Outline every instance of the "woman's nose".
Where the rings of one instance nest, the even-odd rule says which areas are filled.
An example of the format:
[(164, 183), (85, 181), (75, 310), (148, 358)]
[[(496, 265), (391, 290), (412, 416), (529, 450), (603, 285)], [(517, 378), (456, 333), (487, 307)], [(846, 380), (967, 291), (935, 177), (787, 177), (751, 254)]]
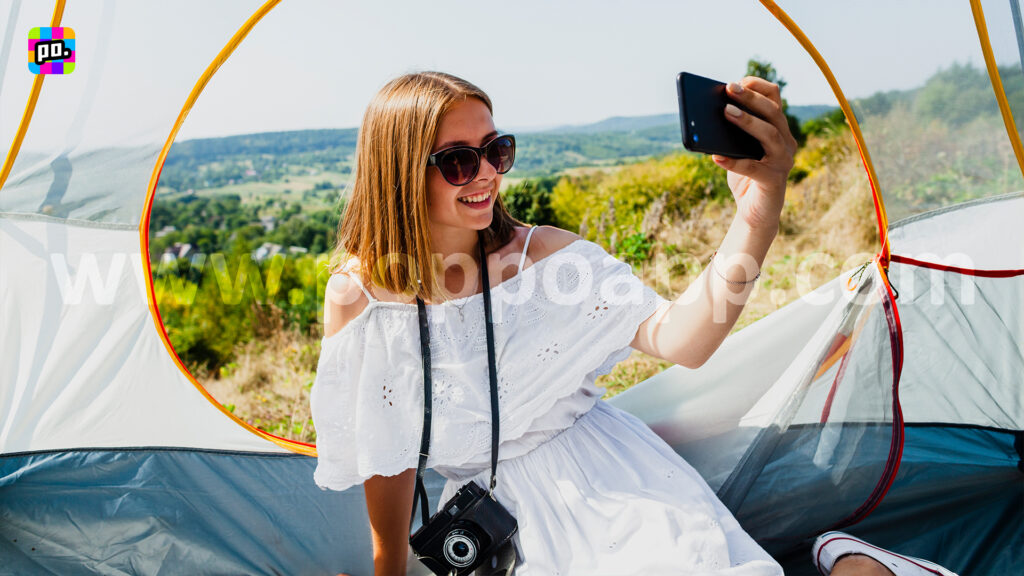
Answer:
[(497, 175), (497, 171), (495, 167), (487, 159), (482, 157), (481, 160), (481, 165), (477, 175), (478, 179), (485, 177), (489, 179), (494, 179)]

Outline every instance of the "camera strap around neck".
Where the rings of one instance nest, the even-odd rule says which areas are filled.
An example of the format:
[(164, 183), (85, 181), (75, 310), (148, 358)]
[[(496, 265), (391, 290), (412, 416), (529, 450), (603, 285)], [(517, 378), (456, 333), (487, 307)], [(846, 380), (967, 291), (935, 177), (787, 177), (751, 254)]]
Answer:
[[(427, 493), (422, 479), (429, 453), (432, 406), (432, 389), (428, 321), (425, 305), (421, 298), (417, 297), (421, 351), (424, 379), (424, 418), (423, 427), (410, 525), (410, 530), (415, 519), (417, 499), (420, 501), (423, 526), (427, 524), (430, 517)], [(495, 356), (490, 291), (483, 237), (478, 234), (478, 241), (483, 292), (488, 359), (488, 372), (490, 384), (491, 414), (492, 429), (491, 434), (491, 476), (489, 490), (492, 499), (496, 480), (496, 467), (498, 459), (499, 429), (499, 413)]]

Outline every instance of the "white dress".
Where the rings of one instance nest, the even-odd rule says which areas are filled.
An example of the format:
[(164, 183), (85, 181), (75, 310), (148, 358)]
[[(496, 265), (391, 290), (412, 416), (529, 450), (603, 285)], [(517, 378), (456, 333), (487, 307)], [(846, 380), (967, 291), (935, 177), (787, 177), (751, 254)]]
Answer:
[[(495, 495), (518, 521), (516, 541), (517, 576), (694, 574), (780, 576), (783, 569), (742, 530), (698, 473), (637, 418), (601, 400), (603, 392), (593, 381), (629, 355), (636, 328), (666, 300), (636, 277), (629, 266), (610, 255), (598, 244), (580, 239), (527, 267), (491, 289), (500, 412), (500, 444)], [(416, 466), (423, 418), (422, 370), (416, 305), (378, 301), (364, 289), (370, 302), (364, 311), (331, 337), (324, 337), (311, 403), (319, 457), (314, 480), (321, 488), (344, 490), (374, 475), (394, 475)], [(434, 409), (428, 465), (448, 479), (438, 507), (471, 479), (487, 487), (490, 471), (490, 401), (482, 294), (428, 306)]]

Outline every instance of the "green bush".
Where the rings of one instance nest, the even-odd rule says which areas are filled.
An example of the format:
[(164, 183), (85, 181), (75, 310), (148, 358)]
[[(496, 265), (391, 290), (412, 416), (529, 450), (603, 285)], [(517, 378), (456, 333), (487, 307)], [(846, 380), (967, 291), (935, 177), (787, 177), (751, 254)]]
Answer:
[(841, 108), (836, 108), (835, 110), (807, 121), (801, 127), (803, 133), (807, 136), (826, 136), (847, 129), (845, 116)]
[(551, 205), (552, 190), (558, 181), (558, 177), (543, 177), (535, 179), (528, 179), (511, 186), (501, 195), (510, 213), (519, 220), (535, 225), (556, 225), (555, 215)]
[(239, 242), (237, 250), (224, 254), (216, 253), (207, 258), (197, 258), (191, 262), (182, 259), (175, 263), (154, 268), (154, 287), (161, 316), (175, 350), (187, 365), (201, 365), (211, 370), (232, 369), (230, 364), (236, 346), (284, 328), (311, 333), (319, 326), (327, 280), (327, 255), (276, 256), (259, 264), (250, 258), (244, 242)]
[(632, 264), (639, 264), (647, 261), (650, 257), (653, 247), (653, 243), (643, 232), (638, 232), (625, 237), (618, 245), (618, 257), (623, 260)]
[(643, 230), (644, 217), (655, 202), (660, 202), (662, 211), (670, 218), (684, 218), (696, 205), (705, 200), (723, 200), (731, 198), (724, 171), (713, 163), (709, 157), (677, 152), (660, 158), (625, 166), (611, 174), (597, 173), (584, 176), (564, 177), (555, 185), (551, 197), (551, 205), (557, 226), (578, 232), (585, 238), (608, 246), (639, 232), (650, 234), (654, 230)]

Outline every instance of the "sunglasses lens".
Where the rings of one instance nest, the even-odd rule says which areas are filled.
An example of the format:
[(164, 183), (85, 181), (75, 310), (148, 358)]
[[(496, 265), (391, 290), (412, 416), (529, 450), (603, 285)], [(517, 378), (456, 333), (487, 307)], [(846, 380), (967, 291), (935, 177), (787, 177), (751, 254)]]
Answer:
[(455, 149), (443, 155), (440, 160), (439, 164), (439, 168), (444, 178), (452, 185), (463, 185), (468, 183), (476, 174), (478, 169), (479, 157), (474, 151), (467, 149)]
[[(463, 148), (453, 148), (441, 154), (437, 161), (438, 167), (443, 177), (452, 185), (461, 186), (469, 183), (478, 173), (480, 158), (476, 150), (467, 147)], [(499, 174), (505, 174), (511, 169), (514, 162), (515, 150), (515, 141), (511, 135), (497, 138), (486, 145), (485, 152), (487, 160)]]
[(503, 174), (507, 172), (511, 169), (514, 162), (515, 151), (514, 142), (510, 137), (500, 137), (491, 143), (487, 150), (487, 158), (489, 162), (496, 170), (499, 174)]

